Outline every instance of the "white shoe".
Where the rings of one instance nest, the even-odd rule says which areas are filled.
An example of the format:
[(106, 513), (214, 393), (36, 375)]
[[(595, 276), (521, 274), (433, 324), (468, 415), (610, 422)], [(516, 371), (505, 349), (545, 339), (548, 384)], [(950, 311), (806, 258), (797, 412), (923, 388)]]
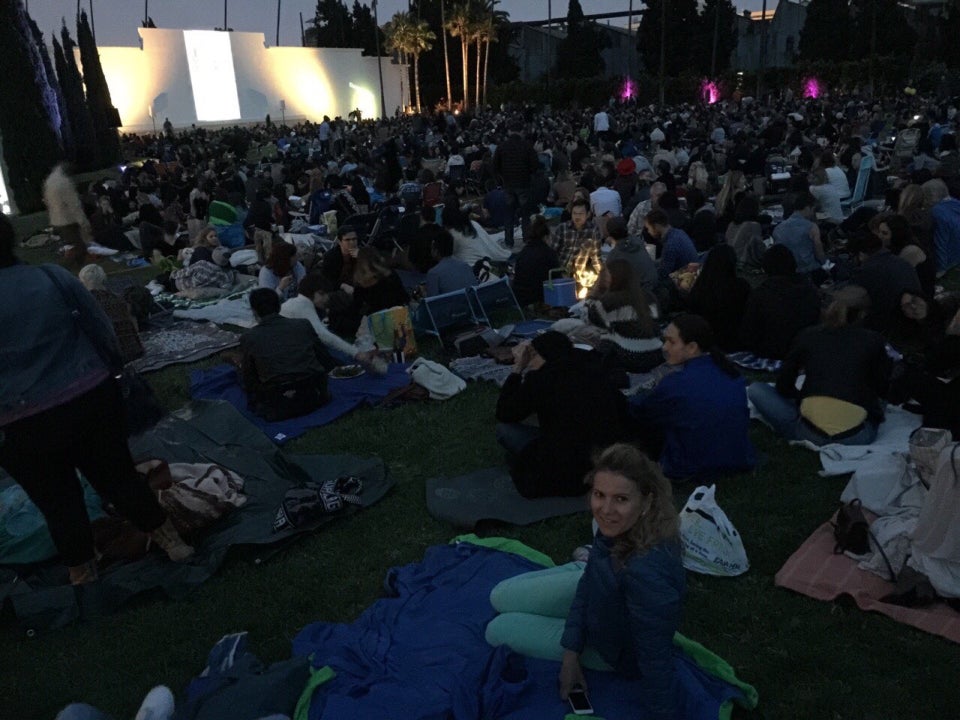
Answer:
[(175, 700), (173, 695), (169, 688), (161, 685), (153, 688), (145, 697), (135, 717), (135, 720), (170, 720), (173, 716), (175, 708)]

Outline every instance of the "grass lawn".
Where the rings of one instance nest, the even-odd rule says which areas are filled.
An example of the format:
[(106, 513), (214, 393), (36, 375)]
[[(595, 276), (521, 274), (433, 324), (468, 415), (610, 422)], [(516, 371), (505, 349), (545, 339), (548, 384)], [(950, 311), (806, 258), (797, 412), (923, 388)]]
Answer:
[[(327, 427), (312, 431), (288, 445), (290, 452), (377, 454), (384, 459), (399, 484), (381, 503), (345, 521), (332, 524), (260, 564), (252, 551), (236, 551), (218, 574), (186, 599), (175, 603), (153, 595), (102, 621), (27, 639), (6, 615), (0, 629), (0, 719), (50, 718), (67, 702), (85, 700), (120, 718), (131, 717), (148, 688), (163, 682), (178, 692), (202, 669), (209, 648), (225, 633), (249, 630), (253, 650), (269, 662), (289, 656), (289, 641), (304, 624), (318, 620), (349, 622), (378, 597), (388, 567), (418, 560), (429, 545), (446, 542), (458, 531), (426, 514), (423, 482), (431, 476), (464, 472), (498, 463), (500, 456), (493, 437), (493, 409), (497, 392), (491, 384), (471, 384), (466, 392), (450, 400), (390, 409), (361, 409)], [(835, 508), (846, 479), (821, 479), (815, 454), (788, 446), (758, 424), (751, 435), (765, 459), (756, 472), (723, 480), (717, 498), (743, 537), (751, 564), (750, 572), (734, 580), (688, 575), (688, 595), (682, 631), (728, 659), (741, 678), (759, 688), (761, 718), (873, 719), (954, 718), (960, 716), (960, 685), (957, 681), (958, 646), (875, 614), (861, 612), (849, 601), (822, 603), (773, 586), (773, 576), (787, 558)], [(589, 540), (590, 524), (586, 513), (522, 528), (502, 527), (495, 532), (521, 540), (564, 563), (574, 547)], [(217, 363), (216, 358), (190, 366), (174, 366), (147, 377), (169, 409), (188, 401), (188, 370)], [(47, 259), (43, 252), (20, 253), (28, 261)], [(108, 272), (119, 267), (106, 261)]]

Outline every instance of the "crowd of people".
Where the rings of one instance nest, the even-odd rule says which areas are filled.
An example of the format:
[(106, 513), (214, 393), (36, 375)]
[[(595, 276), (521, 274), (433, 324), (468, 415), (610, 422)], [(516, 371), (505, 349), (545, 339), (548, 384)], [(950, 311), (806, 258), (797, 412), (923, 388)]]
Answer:
[[(955, 103), (906, 97), (867, 102), (856, 98), (777, 99), (657, 108), (631, 103), (560, 112), (530, 106), (359, 122), (325, 118), (319, 123), (127, 136), (123, 146), (132, 159), (118, 179), (94, 181), (78, 193), (61, 167), (44, 187), (52, 225), (79, 267), (92, 243), (131, 253), (167, 269), (163, 285), (171, 292), (230, 286), (233, 253), (244, 246), (258, 251), (257, 289), (248, 296), (258, 324), (242, 337), (240, 368), (253, 408), (269, 420), (302, 414), (327, 401), (326, 373), (338, 363), (332, 353), (375, 368), (378, 354), (352, 342), (365, 315), (476, 285), (491, 272), (507, 275), (522, 306), (540, 305), (544, 283), (556, 272), (574, 280), (580, 301), (546, 333), (513, 347), (513, 367), (495, 406), (496, 432), (519, 493), (527, 497), (588, 494), (599, 533), (588, 565), (562, 577), (569, 591), (549, 598), (544, 609), (523, 604), (539, 576), (496, 589), (492, 603), (503, 614), (487, 633), (492, 641), (561, 660), (561, 692), (586, 683), (580, 665), (640, 675), (659, 717), (674, 717), (676, 686), (668, 660), (684, 589), (669, 481), (707, 480), (751, 469), (756, 459), (748, 434), (748, 399), (780, 436), (815, 443), (870, 444), (889, 402), (915, 401), (927, 424), (960, 428), (960, 379), (960, 371), (958, 303), (936, 283), (960, 262), (960, 186)], [(141, 351), (134, 319), (105, 287), (101, 269), (86, 266), (77, 279), (61, 269), (30, 268), (15, 260), (13, 231), (5, 219), (0, 226), (0, 388), (0, 461), (44, 511), (74, 583), (87, 583), (96, 572), (73, 467), (178, 560), (190, 554), (146, 495), (118, 482), (133, 472), (122, 442), (114, 374)], [(774, 385), (748, 382), (726, 354), (743, 351), (783, 365)], [(309, 253), (280, 237), (282, 232), (322, 232), (329, 231), (327, 252)], [(540, 615), (553, 629), (531, 639), (528, 615)], [(35, 445), (40, 434), (64, 446), (55, 452)], [(653, 378), (637, 393), (627, 391), (635, 375)], [(35, 318), (27, 338), (18, 317)], [(69, 431), (97, 427), (95, 439)], [(117, 432), (104, 434), (104, 416), (112, 419)]]

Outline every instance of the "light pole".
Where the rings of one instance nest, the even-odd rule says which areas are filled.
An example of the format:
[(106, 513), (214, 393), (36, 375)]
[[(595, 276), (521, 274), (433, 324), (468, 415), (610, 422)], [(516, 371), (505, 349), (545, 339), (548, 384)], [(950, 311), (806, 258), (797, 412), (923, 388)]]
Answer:
[(223, 29), (226, 33), (227, 29), (227, 18), (228, 4), (228, 0), (224, 0), (224, 12)]
[(275, 46), (279, 46), (279, 37), (281, 17), (281, 0), (277, 0), (277, 14), (276, 35), (276, 39)]
[(144, 5), (144, 18), (143, 22), (144, 26), (146, 26), (148, 22), (149, 15), (148, 14), (148, 10), (149, 0), (145, 0)]
[(380, 40), (379, 35), (380, 31), (378, 19), (378, 4), (377, 0), (372, 0), (372, 6), (375, 23), (375, 32), (374, 36), (375, 42), (375, 50), (377, 57), (380, 90), (381, 112), (381, 119), (386, 119), (387, 115), (386, 110), (382, 68), (382, 59), (380, 51)]
[(720, 6), (720, 0), (716, 0), (714, 7), (714, 22), (713, 39), (711, 63), (711, 80), (714, 80), (716, 76), (716, 63), (718, 43)]
[(662, 111), (665, 103), (665, 51), (666, 29), (666, 0), (661, 0), (661, 22), (660, 45), (660, 59), (659, 96), (659, 105)]
[(756, 98), (758, 102), (761, 98), (762, 86), (762, 82), (765, 68), (766, 42), (767, 33), (766, 20), (767, 1), (763, 0), (761, 16), (761, 43), (759, 59), (759, 65), (757, 77), (757, 83)]

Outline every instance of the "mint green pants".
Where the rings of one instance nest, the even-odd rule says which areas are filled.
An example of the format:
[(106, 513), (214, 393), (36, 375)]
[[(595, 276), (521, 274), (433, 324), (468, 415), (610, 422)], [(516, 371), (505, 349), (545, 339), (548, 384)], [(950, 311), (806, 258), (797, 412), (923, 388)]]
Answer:
[[(568, 616), (585, 564), (580, 561), (527, 573), (504, 580), (491, 590), (490, 600), (492, 605), (500, 614), (488, 624), (485, 634), (487, 642), (494, 646), (506, 645), (519, 654), (540, 659), (560, 661), (564, 650), (560, 643)], [(580, 658), (581, 665), (594, 670), (611, 671), (611, 667), (595, 650), (586, 647)]]

